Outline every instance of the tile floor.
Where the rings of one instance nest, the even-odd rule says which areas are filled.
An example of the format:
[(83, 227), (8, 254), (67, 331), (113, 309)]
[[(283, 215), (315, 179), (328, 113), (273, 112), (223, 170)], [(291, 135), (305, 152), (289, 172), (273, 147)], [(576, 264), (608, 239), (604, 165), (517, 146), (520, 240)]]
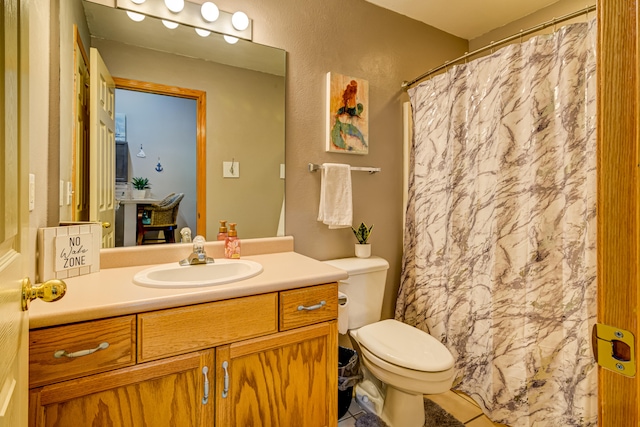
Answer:
[[(426, 396), (428, 397), (468, 427), (491, 427), (504, 426), (500, 424), (495, 424), (488, 418), (483, 413), (476, 403), (469, 397), (464, 394), (453, 391), (446, 392), (448, 393)], [(350, 407), (346, 415), (339, 420), (338, 427), (354, 427), (356, 421), (364, 412), (354, 399), (353, 399)]]

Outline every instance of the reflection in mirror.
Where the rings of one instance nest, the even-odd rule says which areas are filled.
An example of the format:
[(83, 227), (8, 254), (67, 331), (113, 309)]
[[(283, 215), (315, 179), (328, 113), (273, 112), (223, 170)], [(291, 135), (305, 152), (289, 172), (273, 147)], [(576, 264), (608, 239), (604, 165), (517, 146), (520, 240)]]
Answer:
[[(196, 152), (197, 102), (193, 99), (116, 88), (116, 146), (125, 146), (120, 157), (116, 151), (116, 197), (119, 201), (119, 207), (116, 212), (116, 232), (115, 240), (116, 246), (128, 246), (136, 244), (138, 237), (143, 237), (144, 243), (155, 242), (158, 237), (168, 238), (164, 232), (162, 236), (150, 236), (152, 232), (145, 232), (145, 225), (157, 226), (160, 221), (173, 223), (173, 218), (168, 209), (157, 211), (151, 210), (151, 204), (156, 203), (171, 193), (183, 193), (184, 197), (176, 207), (176, 239), (180, 239), (179, 230), (186, 227), (196, 232)], [(142, 189), (143, 199), (136, 197), (130, 183), (135, 178), (149, 179), (148, 189)], [(141, 219), (142, 228), (138, 223), (138, 213), (145, 217)], [(165, 213), (168, 215), (147, 215), (151, 212)]]
[[(130, 21), (125, 12), (86, 1), (77, 0), (60, 4), (61, 46), (61, 112), (73, 111), (73, 120), (61, 113), (60, 180), (65, 200), (61, 207), (60, 220), (81, 220), (84, 214), (82, 186), (87, 167), (83, 159), (82, 133), (89, 125), (77, 107), (83, 105), (82, 95), (84, 88), (76, 77), (76, 86), (63, 82), (69, 73), (78, 72), (84, 49), (75, 47), (69, 36), (73, 23), (77, 25), (78, 44), (82, 44), (88, 53), (89, 46), (97, 48), (115, 81), (133, 81), (204, 92), (205, 96), (203, 108), (206, 121), (196, 127), (205, 135), (204, 148), (199, 152), (191, 137), (173, 136), (174, 141), (161, 143), (156, 135), (161, 123), (173, 130), (186, 126), (176, 120), (183, 114), (174, 113), (169, 120), (152, 111), (157, 105), (138, 105), (124, 114), (126, 151), (127, 183), (135, 176), (148, 177), (151, 183), (149, 198), (159, 200), (171, 192), (186, 193), (180, 208), (192, 205), (197, 226), (178, 215), (178, 230), (187, 225), (192, 228), (192, 235), (203, 234), (210, 240), (215, 239), (219, 219), (237, 222), (240, 238), (268, 237), (283, 234), (284, 178), (280, 173), (284, 162), (284, 100), (286, 52), (242, 40), (233, 45), (227, 44), (220, 35), (213, 33), (207, 37), (199, 37), (192, 29), (182, 26), (170, 31), (158, 21), (148, 17), (141, 24)], [(194, 168), (195, 160), (182, 160), (176, 153), (194, 152), (196, 157), (201, 156), (203, 171), (197, 171), (194, 188), (179, 188), (166, 184), (178, 182), (170, 175)], [(115, 193), (119, 198), (131, 197), (127, 186)], [(130, 226), (122, 241), (135, 242)], [(152, 118), (144, 126), (140, 118), (142, 111)], [(130, 200), (120, 205), (122, 217), (126, 204), (134, 204)], [(121, 104), (116, 92), (116, 112)], [(140, 151), (146, 152), (146, 158), (137, 157)], [(233, 164), (233, 172), (223, 168)]]

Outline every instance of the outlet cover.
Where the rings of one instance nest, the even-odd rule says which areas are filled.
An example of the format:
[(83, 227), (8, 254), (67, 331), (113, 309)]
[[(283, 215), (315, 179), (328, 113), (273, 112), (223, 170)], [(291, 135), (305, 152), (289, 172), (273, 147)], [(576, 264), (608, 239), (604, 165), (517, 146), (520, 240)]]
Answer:
[(224, 161), (223, 164), (223, 178), (239, 178), (239, 162), (235, 161)]

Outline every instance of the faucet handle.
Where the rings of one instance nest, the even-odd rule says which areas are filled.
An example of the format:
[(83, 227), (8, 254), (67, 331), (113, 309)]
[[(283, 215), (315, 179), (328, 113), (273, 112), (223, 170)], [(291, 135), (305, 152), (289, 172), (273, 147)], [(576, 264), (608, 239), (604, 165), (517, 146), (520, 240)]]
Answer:
[(181, 236), (181, 240), (183, 243), (187, 243), (192, 242), (191, 233), (191, 231), (189, 227), (183, 227), (180, 232)]
[(204, 237), (200, 235), (197, 235), (193, 240), (193, 251), (196, 253), (204, 253), (204, 245), (206, 241)]

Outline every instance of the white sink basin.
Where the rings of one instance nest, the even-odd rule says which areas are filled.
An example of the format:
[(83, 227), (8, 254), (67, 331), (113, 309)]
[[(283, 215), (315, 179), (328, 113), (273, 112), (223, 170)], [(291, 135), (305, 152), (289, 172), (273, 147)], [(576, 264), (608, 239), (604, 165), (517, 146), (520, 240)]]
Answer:
[(261, 265), (254, 261), (239, 259), (234, 260), (226, 259), (215, 259), (215, 263), (197, 265), (181, 266), (177, 262), (155, 266), (141, 271), (134, 275), (133, 282), (138, 285), (146, 287), (163, 288), (184, 288), (213, 286), (243, 280), (260, 274), (263, 270)]

